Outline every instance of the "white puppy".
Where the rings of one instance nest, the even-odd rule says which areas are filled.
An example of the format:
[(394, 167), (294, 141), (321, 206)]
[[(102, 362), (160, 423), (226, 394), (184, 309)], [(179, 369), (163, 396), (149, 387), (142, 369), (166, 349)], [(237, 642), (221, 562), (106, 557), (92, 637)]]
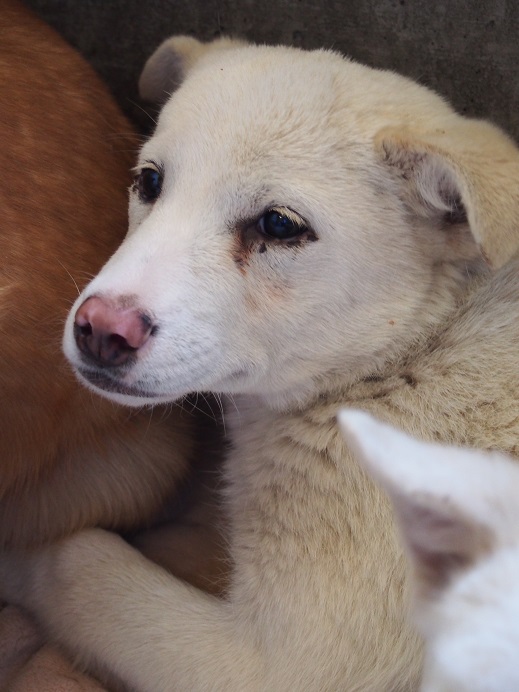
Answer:
[(416, 604), (415, 622), (427, 641), (426, 664), (422, 692), (511, 692), (519, 689), (519, 667), (517, 663), (519, 638), (519, 468), (503, 455), (425, 443), (414, 439), (358, 411), (343, 411), (340, 419), (346, 439), (392, 500), (400, 531), (414, 569)]
[(102, 664), (137, 689), (155, 691), (403, 691), (416, 689), (421, 676), (423, 646), (407, 619), (409, 592), (404, 561), (389, 502), (349, 454), (336, 423), (336, 412), (345, 405), (370, 410), (422, 437), (518, 452), (519, 406), (516, 345), (519, 341), (519, 305), (515, 264), (504, 266), (519, 247), (519, 150), (494, 126), (458, 116), (440, 97), (402, 77), (356, 64), (334, 53), (218, 42), (205, 46), (190, 38), (166, 41), (146, 67), (141, 86), (157, 99), (174, 90), (161, 113), (155, 133), (141, 150), (130, 205), (129, 237), (77, 300), (66, 326), (64, 348), (77, 373), (93, 390), (122, 403), (139, 406), (173, 400), (194, 389), (232, 396), (226, 422), (231, 444), (225, 470), (225, 498), (233, 572), (226, 600), (213, 598), (160, 571), (113, 535), (95, 530), (30, 556), (5, 556), (0, 563), (0, 579), (5, 595), (32, 608), (55, 636), (88, 663)]

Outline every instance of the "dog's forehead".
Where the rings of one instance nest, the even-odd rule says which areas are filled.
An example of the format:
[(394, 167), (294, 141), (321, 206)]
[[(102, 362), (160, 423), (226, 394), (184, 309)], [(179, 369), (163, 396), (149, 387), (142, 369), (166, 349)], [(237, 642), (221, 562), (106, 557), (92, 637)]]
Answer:
[(189, 72), (184, 82), (165, 105), (159, 118), (155, 134), (161, 141), (161, 146), (177, 140), (187, 143), (187, 150), (211, 153), (235, 166), (237, 157), (247, 161), (258, 160), (266, 153), (271, 157), (301, 158), (318, 166), (333, 149), (364, 148), (366, 153), (374, 136), (384, 126), (419, 121), (423, 126), (432, 112), (438, 117), (452, 112), (445, 102), (427, 89), (399, 75), (374, 69), (354, 62), (330, 51), (305, 51), (284, 47), (248, 46), (207, 56)]
[(242, 147), (247, 143), (252, 144), (257, 152), (277, 146), (287, 146), (308, 135), (313, 137), (305, 144), (310, 147), (313, 141), (321, 146), (334, 135), (333, 119), (337, 109), (337, 92), (334, 86), (335, 61), (323, 72), (320, 60), (308, 59), (312, 54), (300, 53), (294, 55), (289, 51), (271, 51), (243, 49), (205, 63), (190, 74), (181, 87), (166, 104), (160, 116), (156, 131), (157, 136), (195, 137), (201, 146), (213, 148), (221, 143), (227, 151)]

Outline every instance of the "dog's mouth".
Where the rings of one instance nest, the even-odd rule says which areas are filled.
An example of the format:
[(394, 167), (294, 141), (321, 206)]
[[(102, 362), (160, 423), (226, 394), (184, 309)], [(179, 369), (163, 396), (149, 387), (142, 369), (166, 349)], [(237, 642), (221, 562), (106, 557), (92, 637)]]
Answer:
[(149, 391), (139, 386), (131, 385), (121, 382), (121, 380), (113, 378), (102, 371), (79, 368), (77, 371), (81, 378), (82, 378), (95, 387), (106, 392), (145, 399), (157, 399), (161, 396)]

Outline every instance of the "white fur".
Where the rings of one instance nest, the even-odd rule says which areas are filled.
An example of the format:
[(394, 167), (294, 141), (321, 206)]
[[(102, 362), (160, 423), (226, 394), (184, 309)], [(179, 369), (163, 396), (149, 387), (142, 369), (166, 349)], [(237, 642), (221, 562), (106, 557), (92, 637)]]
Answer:
[[(519, 322), (515, 266), (503, 267), (519, 246), (519, 152), (512, 142), (493, 126), (462, 118), (434, 93), (392, 73), (372, 70), (325, 51), (309, 53), (290, 48), (201, 44), (176, 38), (164, 44), (149, 68), (181, 64), (184, 81), (163, 108), (155, 133), (140, 153), (138, 170), (152, 162), (165, 170), (162, 193), (154, 204), (144, 204), (131, 193), (129, 237), (74, 305), (64, 333), (65, 353), (87, 383), (95, 368), (82, 360), (71, 335), (75, 309), (93, 293), (115, 301), (129, 297), (154, 320), (157, 330), (125, 371), (102, 371), (119, 393), (94, 390), (133, 406), (171, 400), (193, 390), (210, 390), (232, 396), (226, 423), (232, 442), (225, 472), (233, 575), (228, 597), (220, 602), (159, 571), (113, 535), (93, 531), (31, 556), (5, 556), (0, 567), (4, 593), (34, 610), (54, 634), (87, 662), (102, 664), (139, 690), (403, 691), (416, 689), (422, 671), (421, 641), (406, 619), (409, 591), (398, 537), (393, 529), (390, 505), (345, 448), (334, 417), (345, 404), (368, 410), (425, 438), (506, 449), (514, 453), (519, 431), (516, 356)], [(259, 217), (272, 207), (289, 209), (312, 228), (297, 244), (271, 241), (256, 230)], [(158, 74), (149, 89), (153, 94), (181, 80)], [(162, 59), (160, 51), (174, 51), (174, 60)]]
[[(414, 620), (427, 641), (426, 669), (422, 687), (423, 692), (500, 692), (519, 689), (519, 668), (517, 661), (519, 638), (519, 467), (502, 455), (421, 442), (375, 420), (365, 413), (345, 410), (339, 417), (347, 441), (355, 448), (363, 462), (392, 500), (402, 536), (415, 570), (417, 600)], [(437, 565), (443, 556), (463, 556), (468, 564), (453, 566), (446, 582), (440, 586), (428, 583), (420, 568), (423, 557), (433, 551), (438, 554)], [(477, 545), (480, 538), (484, 539), (485, 546)]]

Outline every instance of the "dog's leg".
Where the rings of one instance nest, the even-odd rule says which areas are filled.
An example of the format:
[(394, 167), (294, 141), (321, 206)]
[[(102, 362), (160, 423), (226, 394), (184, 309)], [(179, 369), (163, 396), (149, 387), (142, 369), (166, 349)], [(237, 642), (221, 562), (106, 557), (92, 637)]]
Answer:
[(229, 557), (222, 534), (218, 526), (218, 510), (212, 511), (211, 506), (195, 507), (197, 518), (201, 519), (200, 523), (191, 519), (193, 511), (179, 521), (166, 524), (141, 532), (131, 540), (131, 544), (150, 560), (161, 566), (172, 574), (209, 593), (220, 596), (226, 594), (229, 577)]
[(101, 530), (88, 530), (46, 549), (23, 554), (5, 554), (0, 557), (0, 595), (32, 610), (50, 630), (52, 635), (75, 654), (80, 654), (87, 665), (109, 670), (137, 690), (159, 692), (172, 689), (180, 691), (237, 690), (262, 690), (262, 671), (259, 656), (254, 650), (246, 623), (239, 629), (237, 613), (230, 605), (172, 577), (148, 561), (118, 537)]

